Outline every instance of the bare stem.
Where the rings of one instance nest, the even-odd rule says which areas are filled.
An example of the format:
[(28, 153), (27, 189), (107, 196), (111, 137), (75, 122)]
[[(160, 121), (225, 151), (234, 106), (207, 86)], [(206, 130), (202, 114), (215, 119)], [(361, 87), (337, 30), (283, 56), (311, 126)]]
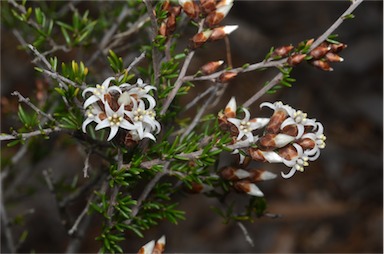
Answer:
[(251, 105), (268, 91), (281, 81), (283, 74), (282, 73), (278, 73), (267, 85), (262, 88), (250, 98), (243, 104), (244, 107), (248, 107)]
[(195, 116), (193, 120), (181, 137), (181, 139), (184, 139), (194, 128), (199, 122), (201, 118), (210, 104), (211, 104), (214, 99), (215, 99), (216, 93), (220, 87), (218, 86), (222, 84), (217, 84), (211, 92), (211, 94), (208, 98)]
[[(148, 196), (157, 183), (163, 176), (167, 174), (168, 170), (169, 162), (166, 162), (164, 166), (162, 171), (158, 172), (146, 186), (145, 188), (139, 197), (136, 204), (132, 209), (132, 213), (131, 214), (132, 218), (133, 218), (137, 215), (140, 210), (141, 206), (143, 202)], [(132, 220), (132, 219), (125, 221), (125, 224), (130, 224)]]
[[(160, 115), (164, 115), (165, 113), (168, 109), (171, 103), (175, 97), (178, 91), (185, 80), (184, 79), (187, 70), (195, 53), (194, 49), (187, 54), (187, 55), (184, 62), (179, 74), (179, 75), (172, 90), (168, 95), (163, 105), (161, 110)], [(204, 22), (204, 20), (202, 20), (199, 25), (198, 33), (202, 30)]]
[(250, 236), (248, 231), (245, 227), (242, 222), (238, 222), (236, 223), (242, 231), (244, 235), (246, 241), (253, 247), (254, 247), (254, 242), (252, 238)]
[(64, 130), (59, 127), (55, 126), (56, 127), (38, 130), (27, 133), (19, 133), (15, 132), (14, 134), (0, 134), (0, 141), (12, 140), (17, 139), (27, 139), (36, 136), (42, 135), (46, 135), (50, 134), (54, 132), (59, 132)]
[(364, 0), (351, 0), (351, 4), (349, 8), (329, 27), (324, 33), (313, 42), (310, 48), (310, 51), (318, 46), (325, 40), (342, 24), (345, 19), (345, 17), (351, 14), (363, 1)]
[[(149, 15), (151, 21), (152, 31), (152, 39), (151, 37), (152, 43), (154, 40), (158, 33), (158, 28), (157, 19), (154, 12), (151, 1), (147, 0), (143, 0), (146, 6), (148, 15)], [(152, 46), (152, 56), (154, 75), (154, 85), (158, 87), (158, 83), (160, 75), (160, 53), (156, 48), (155, 46)]]
[[(238, 73), (243, 73), (252, 71), (260, 69), (275, 67), (282, 67), (285, 62), (286, 62), (287, 58), (276, 61), (264, 61), (256, 63), (249, 65), (246, 67), (238, 67), (230, 70), (231, 72)], [(217, 79), (220, 75), (226, 72), (228, 72), (228, 70), (223, 70), (211, 74), (198, 77), (192, 76), (194, 75), (188, 76), (183, 77), (183, 81), (190, 81), (209, 80), (213, 80)]]
[(18, 97), (19, 101), (19, 102), (23, 102), (33, 109), (36, 113), (47, 118), (48, 119), (56, 123), (58, 122), (51, 116), (52, 115), (46, 113), (42, 111), (36, 106), (32, 103), (31, 103), (29, 98), (26, 98), (19, 93), (18, 91), (15, 91), (11, 94)]

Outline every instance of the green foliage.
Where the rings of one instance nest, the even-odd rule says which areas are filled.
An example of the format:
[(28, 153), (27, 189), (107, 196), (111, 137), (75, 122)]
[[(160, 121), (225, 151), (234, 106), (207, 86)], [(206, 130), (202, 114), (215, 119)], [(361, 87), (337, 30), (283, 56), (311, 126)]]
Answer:
[(97, 23), (97, 20), (93, 21), (88, 17), (89, 12), (85, 11), (83, 15), (80, 15), (78, 11), (74, 11), (72, 18), (72, 23), (70, 24), (60, 21), (56, 21), (56, 24), (59, 26), (63, 36), (65, 39), (67, 45), (72, 46), (77, 46), (83, 44), (85, 45), (89, 43), (88, 39), (94, 28)]
[[(85, 66), (83, 62), (78, 63), (74, 61), (73, 61), (69, 64), (62, 63), (61, 69), (62, 71), (63, 76), (77, 83), (82, 84), (85, 80), (88, 73), (88, 68), (86, 67)], [(57, 59), (51, 59), (51, 63), (52, 67), (56, 70), (57, 66)], [(72, 98), (77, 96), (73, 94)], [(77, 94), (78, 92), (78, 88), (76, 93)]]
[(32, 130), (38, 123), (37, 113), (35, 112), (31, 113), (27, 113), (20, 104), (19, 106), (18, 111), (18, 116), (21, 122), (23, 123), (26, 130)]

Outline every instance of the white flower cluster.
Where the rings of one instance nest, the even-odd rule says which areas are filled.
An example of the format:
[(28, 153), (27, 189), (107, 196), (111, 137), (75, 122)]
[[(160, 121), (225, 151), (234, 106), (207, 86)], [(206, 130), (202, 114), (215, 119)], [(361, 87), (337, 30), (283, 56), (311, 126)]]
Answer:
[[(274, 111), (283, 113), (286, 117), (282, 123), (281, 122), (279, 133), (274, 138), (278, 148), (282, 147), (280, 151), (270, 151), (262, 152), (266, 160), (272, 163), (277, 162), (277, 163), (281, 162), (292, 169), (288, 174), (281, 173), (284, 178), (289, 178), (293, 176), (296, 171), (304, 172), (304, 167), (309, 165), (308, 161), (314, 161), (319, 157), (321, 148), (322, 150), (325, 146), (325, 141), (326, 137), (323, 133), (323, 125), (315, 119), (308, 119), (306, 114), (299, 110), (296, 110), (291, 107), (280, 102), (271, 103), (265, 102), (260, 105), (260, 107), (266, 106), (274, 110)], [(286, 127), (295, 129), (297, 133), (296, 135), (290, 134), (283, 134)], [(288, 147), (283, 147), (289, 144), (294, 147), (294, 152), (287, 152), (289, 151)], [(288, 138), (283, 138), (284, 142), (277, 142), (279, 139), (279, 135), (287, 137)], [(288, 154), (290, 156), (284, 156), (284, 154)]]
[(155, 99), (148, 93), (156, 87), (143, 83), (142, 79), (137, 80), (136, 84), (132, 84), (125, 83), (118, 86), (111, 83), (113, 80), (118, 81), (113, 77), (108, 77), (102, 84), (95, 87), (88, 87), (82, 92), (82, 96), (85, 98), (87, 94), (92, 94), (85, 101), (83, 106), (86, 111), (86, 118), (83, 123), (82, 129), (85, 134), (87, 125), (93, 122), (96, 122), (95, 130), (99, 130), (105, 128), (110, 128), (110, 132), (107, 140), (109, 141), (115, 137), (120, 128), (127, 130), (131, 140), (138, 141), (144, 138), (149, 138), (155, 141), (156, 139), (152, 133), (156, 134), (160, 131), (161, 127), (159, 123), (155, 118), (156, 114), (154, 110), (156, 103)]
[[(269, 118), (256, 118), (250, 119), (250, 114), (247, 109), (243, 109), (245, 116), (243, 119), (236, 118), (236, 100), (232, 97), (219, 119), (226, 128), (230, 131), (232, 136), (236, 136), (236, 141), (248, 140), (250, 144), (256, 144), (257, 148), (249, 147), (248, 152), (252, 159), (258, 161), (274, 163), (282, 163), (291, 168), (288, 174), (282, 173), (282, 177), (289, 178), (293, 176), (296, 171), (304, 171), (304, 167), (308, 165), (308, 161), (314, 161), (319, 157), (321, 149), (325, 147), (325, 137), (323, 133), (323, 125), (314, 119), (308, 119), (306, 114), (300, 110), (296, 110), (291, 107), (280, 102), (271, 103), (267, 102), (261, 104), (260, 107), (268, 107), (274, 110), (274, 114)], [(261, 136), (255, 136), (254, 130), (265, 128)], [(240, 163), (244, 163), (244, 157), (237, 148), (232, 153), (240, 153)]]

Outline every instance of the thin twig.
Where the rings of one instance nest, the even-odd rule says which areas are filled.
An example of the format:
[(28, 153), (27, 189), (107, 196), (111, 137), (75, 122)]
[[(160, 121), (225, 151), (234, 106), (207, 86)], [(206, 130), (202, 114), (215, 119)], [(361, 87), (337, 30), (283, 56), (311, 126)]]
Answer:
[[(323, 41), (327, 39), (330, 34), (340, 26), (345, 19), (343, 18), (346, 16), (352, 13), (355, 8), (364, 0), (354, 0), (349, 8), (332, 24), (332, 26), (327, 29), (319, 38), (314, 41), (310, 48), (311, 51), (313, 49), (322, 43)], [(265, 86), (255, 94), (243, 104), (244, 107), (248, 107), (251, 105), (264, 94), (275, 85), (279, 83), (283, 76), (283, 74), (279, 73), (269, 82), (267, 86)], [(286, 59), (283, 59), (279, 61), (286, 61)]]
[[(187, 55), (184, 61), (183, 65), (181, 69), (178, 77), (172, 90), (168, 95), (163, 105), (161, 110), (160, 115), (164, 115), (165, 113), (168, 109), (171, 103), (175, 97), (178, 91), (185, 80), (184, 79), (187, 70), (195, 53), (194, 49), (187, 54)], [(204, 20), (202, 20), (199, 25), (198, 33), (202, 30), (204, 22)]]
[(255, 246), (254, 243), (253, 239), (250, 236), (247, 229), (245, 227), (242, 222), (238, 222), (236, 223), (242, 231), (244, 235), (246, 241), (253, 247)]
[(107, 32), (106, 32), (101, 40), (99, 48), (90, 58), (87, 62), (87, 65), (91, 65), (97, 58), (101, 53), (105, 53), (108, 44), (109, 44), (112, 39), (111, 38), (118, 28), (121, 23), (130, 13), (128, 8), (127, 5), (125, 5), (119, 16), (115, 21), (114, 23)]
[(134, 23), (132, 25), (128, 30), (121, 33), (115, 35), (112, 39), (109, 45), (106, 47), (105, 48), (103, 52), (105, 54), (107, 54), (108, 50), (111, 49), (112, 49), (120, 44), (121, 44), (121, 42), (133, 34), (137, 32), (138, 32), (139, 29), (144, 26), (144, 24), (150, 20), (148, 14), (145, 14), (142, 16)]
[(325, 40), (342, 24), (345, 19), (345, 17), (351, 14), (363, 1), (364, 0), (351, 0), (351, 4), (349, 8), (329, 27), (324, 33), (313, 42), (310, 48), (310, 51), (318, 46)]
[(279, 83), (283, 77), (283, 75), (282, 73), (278, 73), (267, 85), (262, 88), (250, 98), (243, 104), (244, 107), (248, 107), (251, 105), (262, 96), (269, 90)]
[[(261, 69), (275, 67), (282, 67), (285, 62), (286, 62), (287, 58), (286, 58), (276, 61), (264, 61), (252, 64), (245, 67), (238, 67), (230, 70), (231, 72), (238, 73), (244, 73)], [(207, 75), (196, 77), (193, 75), (189, 76), (185, 76), (182, 81), (190, 81), (209, 80), (213, 80), (217, 79), (220, 75), (226, 72), (228, 72), (228, 70), (223, 70)]]
[[(171, 159), (166, 161), (161, 159), (153, 159), (155, 160), (146, 161), (141, 163), (139, 167), (149, 169), (155, 165), (159, 165), (169, 163), (175, 160)], [(252, 144), (247, 140), (242, 140), (244, 141), (239, 141), (234, 144), (224, 146), (228, 149), (232, 150), (249, 147)], [(202, 155), (203, 151), (203, 149), (201, 149), (196, 151), (188, 153), (183, 153), (177, 154), (178, 156), (190, 159), (195, 159)], [(212, 152), (223, 148), (218, 147), (214, 147), (209, 151)], [(122, 165), (125, 166), (129, 166), (127, 165)]]
[[(147, 0), (143, 0), (143, 1), (146, 6), (148, 15), (149, 15), (151, 21), (152, 31), (151, 39), (152, 43), (153, 43), (158, 33), (158, 28), (157, 19), (155, 15), (154, 9), (153, 9), (151, 1)], [(154, 84), (157, 88), (160, 75), (160, 53), (155, 46), (152, 46), (152, 56), (154, 75)]]
[(157, 183), (163, 176), (167, 174), (168, 170), (169, 162), (166, 162), (164, 166), (162, 171), (158, 172), (146, 186), (145, 188), (139, 197), (136, 204), (132, 209), (131, 216), (133, 217), (130, 219), (125, 221), (125, 224), (130, 224), (133, 218), (137, 215), (140, 210), (141, 206), (143, 202), (148, 196)]
[(139, 56), (134, 59), (134, 61), (132, 61), (132, 63), (126, 68), (126, 72), (129, 73), (132, 68), (134, 67), (145, 58), (145, 52), (142, 52)]
[(205, 112), (207, 108), (211, 103), (214, 99), (219, 88), (220, 87), (218, 86), (222, 84), (217, 84), (215, 87), (215, 89), (211, 91), (211, 94), (205, 102), (202, 107), (201, 107), (191, 123), (182, 135), (181, 137), (182, 141), (195, 127), (199, 122), (201, 118)]
[(164, 115), (165, 113), (168, 109), (170, 105), (177, 93), (183, 83), (183, 78), (195, 53), (195, 51), (190, 51), (186, 57), (177, 80), (176, 79), (175, 85), (173, 89), (168, 95), (165, 102), (164, 102), (160, 115)]
[(12, 234), (10, 227), (6, 210), (4, 205), (3, 198), (3, 185), (2, 180), (1, 178), (0, 189), (0, 213), (1, 219), (2, 231), (4, 231), (5, 239), (5, 244), (8, 248), (8, 251), (11, 253), (15, 253), (15, 246)]
[[(109, 206), (107, 212), (107, 216), (111, 218), (114, 212), (114, 208), (116, 204), (116, 199), (120, 189), (120, 185), (115, 185), (113, 188), (109, 203)], [(123, 164), (123, 153), (121, 149), (122, 148), (118, 148), (117, 161), (117, 168), (120, 169), (122, 168)], [(114, 223), (111, 220), (108, 222), (110, 226), (111, 225)]]
[(57, 123), (56, 119), (54, 119), (51, 115), (46, 113), (42, 111), (36, 106), (32, 103), (31, 103), (29, 98), (26, 98), (19, 93), (21, 92), (15, 91), (10, 95), (17, 96), (19, 101), (19, 102), (23, 102), (29, 106), (31, 108), (38, 114), (43, 116), (56, 123)]
[(93, 151), (94, 150), (90, 149), (86, 156), (84, 163), (83, 172), (83, 176), (84, 178), (88, 178), (89, 177), (88, 172), (88, 171), (90, 167), (89, 160), (91, 155)]
[(96, 195), (92, 194), (87, 203), (85, 207), (78, 217), (77, 218), (74, 223), (70, 230), (68, 231), (68, 235), (72, 236), (73, 235), (77, 232), (78, 228), (79, 225), (84, 217), (87, 213), (90, 205), (92, 203), (95, 196)]
[(0, 136), (0, 141), (12, 140), (17, 139), (27, 139), (36, 136), (43, 135), (47, 135), (56, 132), (65, 131), (65, 130), (59, 127), (55, 126), (55, 127), (38, 130), (26, 133), (18, 133), (16, 132), (12, 134), (5, 134), (1, 133)]
[(217, 88), (214, 86), (210, 86), (209, 88), (202, 93), (195, 97), (192, 101), (187, 104), (183, 110), (186, 111), (192, 107), (197, 104), (198, 100), (199, 101), (207, 95), (211, 93), (213, 89), (214, 90)]

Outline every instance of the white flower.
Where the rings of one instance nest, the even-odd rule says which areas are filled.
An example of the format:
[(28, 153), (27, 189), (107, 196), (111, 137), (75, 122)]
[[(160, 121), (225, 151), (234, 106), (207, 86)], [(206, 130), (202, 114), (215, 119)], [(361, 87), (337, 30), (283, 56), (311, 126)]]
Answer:
[(104, 95), (112, 91), (115, 91), (121, 94), (121, 91), (119, 87), (115, 86), (113, 86), (109, 87), (111, 80), (112, 80), (116, 79), (113, 77), (109, 77), (101, 84), (103, 85), (96, 85), (96, 87), (89, 87), (85, 89), (82, 93), (82, 96), (85, 97), (85, 93), (92, 92), (92, 96), (89, 97), (84, 103), (83, 107), (86, 108), (93, 103), (94, 103), (100, 100), (104, 103)]
[(82, 125), (82, 129), (85, 134), (86, 132), (86, 127), (89, 123), (94, 122), (98, 123), (101, 122), (99, 115), (100, 113), (104, 113), (97, 104), (96, 104), (89, 106), (85, 113), (87, 117), (84, 121)]
[(297, 152), (297, 156), (296, 156), (290, 160), (284, 159), (283, 158), (283, 162), (286, 166), (291, 167), (292, 167), (289, 173), (287, 174), (281, 172), (282, 177), (284, 178), (288, 178), (292, 177), (295, 173), (296, 171), (300, 171), (302, 172), (304, 171), (304, 167), (309, 165), (307, 155), (303, 152), (303, 148), (299, 145), (295, 143), (292, 145), (296, 148)]
[(298, 139), (303, 135), (305, 129), (304, 126), (315, 126), (315, 120), (313, 119), (307, 119), (307, 114), (303, 112), (300, 110), (297, 111), (295, 110), (292, 115), (285, 120), (284, 121), (281, 125), (281, 129), (282, 129), (287, 126), (291, 125), (295, 125), (297, 128), (298, 132), (296, 136), (297, 140)]
[(145, 104), (141, 99), (138, 103), (136, 100), (133, 100), (133, 107), (131, 111), (124, 111), (125, 114), (132, 120), (133, 124), (136, 128), (132, 135), (134, 138), (136, 132), (140, 140), (144, 138), (149, 138), (155, 141), (155, 138), (151, 132), (157, 130), (156, 134), (160, 131), (161, 127), (159, 123), (155, 118), (155, 112), (151, 106), (147, 109), (145, 108)]
[(287, 115), (293, 115), (295, 111), (293, 108), (288, 105), (283, 104), (281, 101), (278, 101), (274, 103), (265, 102), (260, 104), (260, 108), (264, 107), (264, 106), (268, 107), (272, 109), (276, 112), (277, 111), (281, 111), (281, 110), (285, 111)]
[(124, 118), (124, 105), (121, 105), (119, 109), (116, 112), (111, 109), (108, 103), (105, 103), (105, 108), (106, 118), (99, 122), (95, 128), (95, 130), (103, 129), (104, 128), (109, 127), (110, 129), (110, 133), (108, 138), (107, 141), (109, 141), (117, 134), (118, 130), (120, 127), (128, 130), (133, 130), (137, 128), (137, 127)]
[(126, 83), (119, 86), (119, 88), (123, 91), (124, 91), (118, 100), (119, 105), (123, 104), (128, 105), (134, 100), (138, 101), (143, 99), (144, 97), (149, 103), (151, 108), (152, 108), (156, 105), (156, 101), (155, 100), (152, 96), (147, 93), (152, 90), (156, 90), (156, 87), (143, 83), (143, 80), (139, 78), (136, 83), (136, 85), (131, 85)]
[(240, 120), (236, 118), (228, 118), (228, 121), (235, 125), (237, 128), (239, 132), (237, 139), (237, 140), (241, 140), (245, 135), (249, 142), (254, 142), (255, 140), (252, 131), (263, 127), (269, 122), (269, 118), (254, 118), (250, 120), (250, 114), (248, 110), (244, 108), (243, 110), (245, 114), (244, 120)]
[(311, 149), (305, 151), (305, 154), (308, 156), (309, 160), (313, 161), (317, 159), (320, 155), (320, 149), (326, 148), (325, 147), (325, 143), (326, 137), (323, 133), (324, 127), (323, 129), (323, 125), (319, 122), (316, 122), (316, 125), (317, 129), (316, 133), (307, 133), (302, 136), (302, 139), (308, 138), (314, 141), (315, 142), (315, 146)]

